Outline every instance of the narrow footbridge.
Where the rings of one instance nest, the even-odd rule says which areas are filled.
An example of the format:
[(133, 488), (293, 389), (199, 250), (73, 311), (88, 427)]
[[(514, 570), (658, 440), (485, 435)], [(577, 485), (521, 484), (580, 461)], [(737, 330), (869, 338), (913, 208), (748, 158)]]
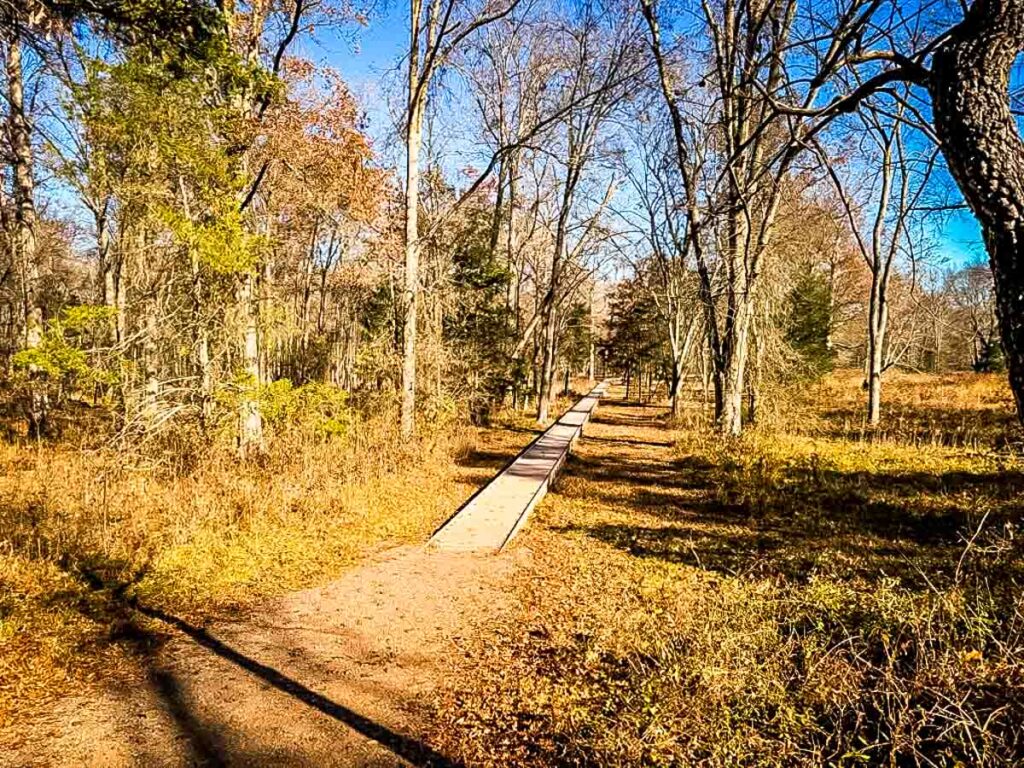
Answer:
[(512, 539), (525, 523), (530, 513), (546, 494), (608, 386), (607, 382), (602, 382), (578, 402), (525, 449), (517, 458), (475, 495), (432, 536), (429, 546), (456, 551), (499, 551)]

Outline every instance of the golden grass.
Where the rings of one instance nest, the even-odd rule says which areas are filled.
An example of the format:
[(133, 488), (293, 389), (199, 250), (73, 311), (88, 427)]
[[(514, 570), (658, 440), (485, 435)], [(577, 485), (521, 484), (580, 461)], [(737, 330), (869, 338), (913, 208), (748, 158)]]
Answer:
[(884, 375), (882, 391), (882, 423), (873, 429), (866, 423), (866, 393), (862, 390), (863, 374), (859, 371), (841, 370), (781, 399), (774, 420), (779, 432), (826, 433), (848, 440), (903, 443), (986, 449), (1020, 441), (1020, 428), (1015, 419), (1013, 399), (1005, 375), (968, 373), (926, 374), (910, 373), (894, 370)]
[[(516, 585), (522, 608), (466, 646), (452, 678), (465, 681), (438, 697), (435, 744), (470, 765), (620, 766), (1017, 765), (1024, 759), (1024, 638), (1024, 557), (1018, 529), (1024, 510), (1024, 462), (999, 439), (998, 425), (1009, 423), (1005, 384), (989, 376), (890, 376), (888, 413), (902, 412), (903, 424), (869, 433), (844, 423), (844, 408), (860, 407), (860, 378), (843, 374), (790, 398), (790, 420), (763, 424), (739, 442), (723, 443), (713, 433), (672, 429), (650, 409), (604, 407), (559, 488), (542, 506), (521, 543), (534, 551), (538, 566)], [(931, 409), (943, 401), (979, 414), (969, 441), (957, 421), (937, 419)]]

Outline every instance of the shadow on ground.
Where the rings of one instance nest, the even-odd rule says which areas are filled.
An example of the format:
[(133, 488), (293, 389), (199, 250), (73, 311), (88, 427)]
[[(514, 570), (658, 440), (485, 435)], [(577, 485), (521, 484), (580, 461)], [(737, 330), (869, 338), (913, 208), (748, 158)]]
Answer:
[(239, 746), (237, 735), (229, 741), (221, 724), (203, 721), (179, 675), (162, 663), (159, 651), (172, 636), (162, 628), (176, 630), (213, 655), (228, 662), (252, 676), (262, 685), (271, 687), (308, 707), (311, 717), (318, 713), (329, 717), (412, 765), (424, 768), (460, 768), (461, 764), (451, 760), (417, 739), (398, 732), (324, 696), (281, 671), (237, 650), (206, 630), (170, 613), (139, 603), (126, 593), (145, 574), (139, 573), (130, 581), (117, 583), (105, 580), (104, 573), (118, 571), (118, 564), (83, 557), (71, 572), (89, 588), (91, 599), (70, 601), (69, 605), (91, 620), (113, 627), (110, 638), (126, 645), (140, 664), (148, 690), (172, 720), (181, 738), (178, 743), (190, 765), (207, 766), (247, 765), (279, 765), (300, 768), (322, 764), (309, 760), (296, 746), (296, 734), (245, 733), (245, 746)]
[(670, 447), (671, 433), (654, 413), (617, 404), (594, 421), (612, 428), (585, 438), (585, 448), (569, 460), (562, 495), (579, 501), (587, 513), (553, 523), (557, 531), (585, 534), (639, 557), (686, 564), (733, 575), (782, 576), (803, 582), (817, 573), (874, 580), (894, 577), (908, 586), (925, 587), (953, 577), (968, 541), (988, 545), (1024, 518), (1024, 474), (1018, 471), (986, 472), (845, 472), (806, 466), (769, 467), (716, 464), (702, 456), (678, 456)]

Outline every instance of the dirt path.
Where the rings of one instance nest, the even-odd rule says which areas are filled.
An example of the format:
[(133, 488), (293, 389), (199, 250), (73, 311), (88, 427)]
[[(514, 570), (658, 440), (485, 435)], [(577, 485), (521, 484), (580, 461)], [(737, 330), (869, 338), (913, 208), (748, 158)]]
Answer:
[(440, 681), (443, 659), (461, 633), (509, 608), (503, 584), (530, 559), (526, 548), (499, 557), (437, 552), (411, 547), (394, 550), (326, 587), (290, 595), (257, 620), (219, 625), (208, 632), (171, 617), (160, 617), (179, 631), (144, 673), (145, 684), (64, 700), (52, 714), (53, 739), (25, 747), (14, 765), (123, 767), (132, 766), (218, 766), (227, 765), (334, 766), (453, 765), (412, 736), (417, 707)]
[[(664, 572), (650, 566), (660, 562), (633, 550), (664, 533), (675, 543), (674, 526), (698, 521), (688, 508), (701, 492), (690, 484), (675, 444), (678, 434), (668, 423), (668, 409), (662, 404), (623, 402), (622, 387), (615, 387), (603, 401), (556, 484), (507, 553), (528, 547), (532, 554), (528, 567), (515, 572), (508, 590), (515, 596), (508, 612), (460, 644), (460, 652), (453, 655), (452, 685), (437, 708), (428, 739), (438, 750), (475, 768), (500, 768), (597, 763), (579, 751), (567, 757), (567, 748), (581, 740), (617, 742), (612, 712), (589, 713), (588, 706), (601, 707), (587, 697), (600, 691), (604, 682), (615, 685), (626, 671), (613, 660), (626, 659), (632, 638), (643, 637), (650, 631), (651, 609), (664, 607), (649, 596), (662, 590)], [(606, 764), (629, 765), (640, 763), (639, 751)]]
[[(20, 766), (87, 766), (121, 768), (132, 766), (331, 766), (460, 765), (424, 744), (419, 735), (432, 731), (430, 707), (434, 694), (451, 687), (460, 671), (451, 658), (486, 626), (502, 624), (519, 611), (514, 585), (538, 569), (530, 544), (544, 539), (529, 537), (498, 556), (412, 547), (393, 549), (328, 586), (289, 595), (251, 619), (199, 628), (176, 617), (148, 612), (172, 630), (173, 638), (146, 662), (137, 685), (101, 688), (62, 701), (51, 713), (44, 731), (9, 759), (0, 753), (0, 764)], [(644, 439), (649, 413), (611, 403), (599, 409), (599, 418), (580, 445), (581, 460), (571, 465), (585, 472), (597, 461), (629, 462), (628, 455), (657, 448)], [(573, 483), (571, 468), (564, 482)]]

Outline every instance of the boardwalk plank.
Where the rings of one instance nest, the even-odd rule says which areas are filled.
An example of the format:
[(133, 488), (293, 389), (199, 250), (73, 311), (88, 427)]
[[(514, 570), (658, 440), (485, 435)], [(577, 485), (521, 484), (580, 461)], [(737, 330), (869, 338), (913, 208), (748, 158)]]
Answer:
[(511, 464), (477, 494), (432, 537), (429, 545), (441, 549), (459, 551), (501, 550), (522, 527), (530, 513), (543, 498), (607, 388), (607, 382), (602, 382), (578, 402), (536, 440)]

